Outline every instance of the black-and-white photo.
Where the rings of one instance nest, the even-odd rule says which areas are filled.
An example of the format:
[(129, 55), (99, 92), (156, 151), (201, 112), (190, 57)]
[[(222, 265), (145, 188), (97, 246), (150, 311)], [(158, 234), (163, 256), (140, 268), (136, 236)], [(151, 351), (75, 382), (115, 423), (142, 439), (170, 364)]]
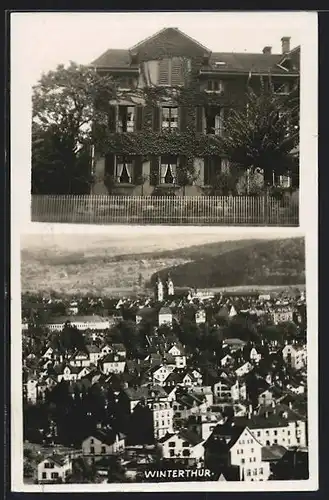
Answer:
[(305, 287), (305, 238), (258, 234), (255, 238), (214, 233), (192, 234), (160, 239), (155, 235), (115, 237), (106, 235), (36, 234), (23, 236), (21, 248), (22, 268), (23, 417), (24, 483), (32, 485), (49, 485), (90, 483), (121, 484), (202, 481), (261, 482), (309, 479), (307, 380), (307, 291)]
[[(100, 13), (89, 19), (89, 14), (63, 15), (65, 31), (60, 31), (61, 43), (56, 45), (57, 37), (51, 38), (33, 75), (32, 110), (32, 151), (31, 170), (32, 220), (42, 222), (172, 224), (195, 224), (299, 226), (299, 137), (301, 28), (293, 13), (279, 16), (257, 13), (228, 14), (222, 13), (164, 13), (126, 14)], [(41, 35), (58, 30), (59, 14), (44, 14), (45, 23), (36, 16), (29, 27)], [(47, 59), (47, 51), (52, 57), (53, 65)], [(68, 45), (64, 45), (65, 36), (69, 36)]]

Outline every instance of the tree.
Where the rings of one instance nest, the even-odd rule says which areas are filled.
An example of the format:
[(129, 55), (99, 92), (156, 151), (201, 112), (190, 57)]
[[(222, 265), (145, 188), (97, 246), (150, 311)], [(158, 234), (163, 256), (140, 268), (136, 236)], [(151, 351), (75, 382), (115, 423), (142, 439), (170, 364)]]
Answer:
[(32, 140), (32, 193), (51, 194), (73, 194), (89, 192), (92, 179), (91, 156), (91, 148), (95, 138), (95, 129), (92, 125), (94, 120), (104, 121), (104, 114), (110, 100), (114, 94), (114, 86), (110, 77), (100, 75), (88, 67), (71, 62), (67, 68), (60, 64), (56, 70), (43, 75), (33, 90), (32, 101), (33, 105)]
[(273, 174), (285, 174), (292, 171), (295, 175), (298, 168), (298, 159), (294, 153), (299, 141), (299, 90), (297, 86), (286, 96), (276, 94), (270, 80), (269, 85), (265, 85), (261, 79), (260, 91), (255, 91), (249, 86), (246, 97), (246, 106), (231, 110), (224, 127), (225, 131), (223, 139), (223, 151), (232, 163), (245, 169), (250, 169), (252, 174), (259, 169), (264, 172), (264, 178), (267, 185), (272, 184)]

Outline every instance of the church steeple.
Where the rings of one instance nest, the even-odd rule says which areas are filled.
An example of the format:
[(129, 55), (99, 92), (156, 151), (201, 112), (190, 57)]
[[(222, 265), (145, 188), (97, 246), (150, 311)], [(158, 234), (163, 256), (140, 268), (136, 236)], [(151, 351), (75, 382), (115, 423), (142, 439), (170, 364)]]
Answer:
[(162, 302), (164, 299), (164, 289), (163, 284), (159, 276), (160, 275), (157, 275), (155, 287), (155, 300), (159, 302)]
[(169, 296), (173, 296), (174, 294), (174, 286), (173, 282), (169, 273), (168, 272), (166, 284), (167, 291), (167, 295)]

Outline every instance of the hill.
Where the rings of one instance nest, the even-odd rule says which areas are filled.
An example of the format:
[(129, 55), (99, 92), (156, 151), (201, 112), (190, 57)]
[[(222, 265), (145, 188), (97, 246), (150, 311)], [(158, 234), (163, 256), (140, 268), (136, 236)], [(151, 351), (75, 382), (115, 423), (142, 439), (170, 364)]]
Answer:
[[(262, 240), (249, 241), (247, 245), (234, 248), (226, 252), (219, 252), (217, 256), (201, 256), (193, 261), (163, 269), (158, 273), (163, 280), (169, 271), (176, 286), (204, 288), (210, 288), (228, 286), (261, 285), (292, 285), (305, 283), (305, 255), (304, 238), (286, 238), (288, 239)], [(153, 284), (157, 273), (150, 279)]]

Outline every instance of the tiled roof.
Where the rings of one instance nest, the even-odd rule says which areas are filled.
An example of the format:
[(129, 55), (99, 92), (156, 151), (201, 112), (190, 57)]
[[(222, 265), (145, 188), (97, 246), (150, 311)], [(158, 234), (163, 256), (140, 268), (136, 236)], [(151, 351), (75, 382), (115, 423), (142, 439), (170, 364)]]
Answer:
[(285, 454), (287, 450), (285, 447), (278, 445), (273, 444), (275, 445), (270, 446), (266, 446), (262, 447), (261, 454), (262, 452), (262, 461), (271, 461), (278, 460)]

